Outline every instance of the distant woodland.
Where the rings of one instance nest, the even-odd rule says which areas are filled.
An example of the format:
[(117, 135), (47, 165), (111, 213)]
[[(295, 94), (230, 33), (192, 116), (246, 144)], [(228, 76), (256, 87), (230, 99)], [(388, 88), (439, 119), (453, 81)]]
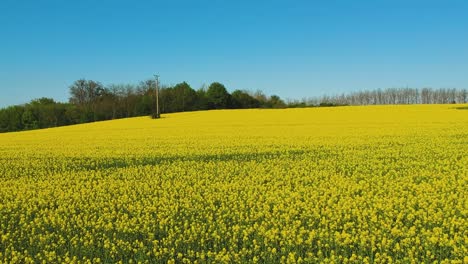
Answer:
[[(156, 81), (152, 80), (143, 81), (136, 85), (123, 85), (113, 84), (106, 86), (97, 81), (81, 79), (76, 81), (69, 87), (70, 97), (67, 103), (57, 102), (50, 98), (42, 98), (33, 100), (26, 104), (7, 107), (0, 110), (0, 132), (19, 131), (68, 125), (98, 121), (140, 116), (154, 116), (156, 111), (155, 94)], [(421, 89), (403, 88), (380, 89), (371, 91), (363, 91), (346, 94), (308, 98), (285, 101), (276, 95), (267, 96), (261, 91), (254, 92), (242, 90), (235, 90), (230, 94), (222, 83), (215, 82), (206, 87), (195, 90), (186, 81), (172, 86), (164, 86), (159, 88), (159, 107), (162, 114), (166, 113), (218, 109), (273, 108), (302, 107), (315, 107), (357, 105), (406, 104), (435, 104), (468, 103), (468, 89), (435, 89), (425, 88)]]

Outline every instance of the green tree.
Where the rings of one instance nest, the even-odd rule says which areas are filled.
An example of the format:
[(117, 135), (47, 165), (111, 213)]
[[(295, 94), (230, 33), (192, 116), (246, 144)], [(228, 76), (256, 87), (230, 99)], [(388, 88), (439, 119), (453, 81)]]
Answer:
[(18, 131), (23, 129), (24, 128), (22, 122), (22, 116), (25, 109), (25, 107), (23, 106), (11, 106), (4, 109), (0, 110), (0, 132)]
[(260, 102), (246, 91), (239, 90), (235, 90), (232, 94), (232, 108), (256, 108), (260, 107)]
[(212, 109), (224, 109), (229, 108), (231, 100), (231, 96), (230, 95), (223, 84), (217, 82), (213, 82), (209, 87), (206, 93), (209, 108)]
[(188, 83), (184, 82), (178, 84), (173, 87), (173, 91), (175, 99), (174, 104), (175, 111), (179, 112), (180, 111), (188, 111), (195, 110), (196, 102), (198, 97), (196, 91), (192, 89)]
[(97, 121), (98, 117), (97, 108), (103, 95), (105, 91), (103, 86), (101, 83), (91, 80), (80, 79), (74, 82), (70, 87), (70, 103), (74, 104), (80, 108), (82, 113), (82, 121), (86, 122), (93, 121)]
[(35, 129), (39, 128), (38, 119), (34, 114), (32, 109), (28, 108), (30, 109), (27, 109), (23, 112), (21, 120), (24, 129), (27, 130)]
[(203, 86), (196, 91), (197, 97), (197, 101), (195, 105), (195, 110), (205, 110), (209, 109), (207, 94), (207, 92), (204, 84)]
[(42, 98), (32, 100), (29, 104), (27, 104), (25, 108), (25, 112), (31, 111), (34, 115), (35, 119), (37, 122), (37, 128), (42, 128), (53, 127), (59, 125), (58, 121), (60, 113), (56, 110), (59, 110), (56, 108), (57, 104), (53, 99), (44, 97)]
[(285, 108), (286, 106), (285, 102), (278, 96), (277, 95), (273, 95), (269, 98), (268, 103), (271, 108)]

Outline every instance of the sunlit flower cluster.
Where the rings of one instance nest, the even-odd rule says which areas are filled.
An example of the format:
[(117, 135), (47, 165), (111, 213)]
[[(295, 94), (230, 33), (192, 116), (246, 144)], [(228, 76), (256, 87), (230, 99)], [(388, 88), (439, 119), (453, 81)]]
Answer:
[(311, 263), (468, 263), (468, 111), (459, 110), (447, 105), (419, 105), (415, 106), (382, 106), (263, 110), (228, 110), (167, 114), (158, 120), (142, 117), (27, 132), (0, 134), (0, 263)]

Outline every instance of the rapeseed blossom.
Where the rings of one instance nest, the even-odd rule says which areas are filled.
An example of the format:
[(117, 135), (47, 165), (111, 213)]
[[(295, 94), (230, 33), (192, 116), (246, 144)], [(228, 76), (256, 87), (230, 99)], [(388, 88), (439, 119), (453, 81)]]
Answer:
[(0, 135), (0, 262), (11, 263), (212, 263), (389, 263), (393, 262), (416, 263), (424, 262), (467, 263), (468, 221), (468, 112), (448, 105), (416, 105), (412, 106), (376, 106), (268, 110), (225, 110), (168, 114), (157, 120), (143, 117)]

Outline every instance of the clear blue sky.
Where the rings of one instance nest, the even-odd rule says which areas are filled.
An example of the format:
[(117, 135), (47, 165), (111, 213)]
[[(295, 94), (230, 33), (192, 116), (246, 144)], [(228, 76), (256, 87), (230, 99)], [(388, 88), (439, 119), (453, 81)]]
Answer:
[(106, 1), (78, 0), (72, 1), (0, 0), (0, 106), (23, 103), (35, 98), (45, 96), (61, 101), (68, 101), (68, 86), (75, 80), (81, 78), (97, 80), (104, 84), (117, 83), (134, 83), (152, 77), (153, 73), (159, 73), (163, 83), (168, 85), (186, 81), (196, 89), (202, 85), (217, 81), (224, 83), (229, 90), (239, 89), (262, 90), (268, 94), (277, 94), (284, 98), (298, 98), (357, 90), (393, 87), (445, 87), (468, 88), (468, 1), (418, 1), (414, 0), (322, 1), (202, 1)]

